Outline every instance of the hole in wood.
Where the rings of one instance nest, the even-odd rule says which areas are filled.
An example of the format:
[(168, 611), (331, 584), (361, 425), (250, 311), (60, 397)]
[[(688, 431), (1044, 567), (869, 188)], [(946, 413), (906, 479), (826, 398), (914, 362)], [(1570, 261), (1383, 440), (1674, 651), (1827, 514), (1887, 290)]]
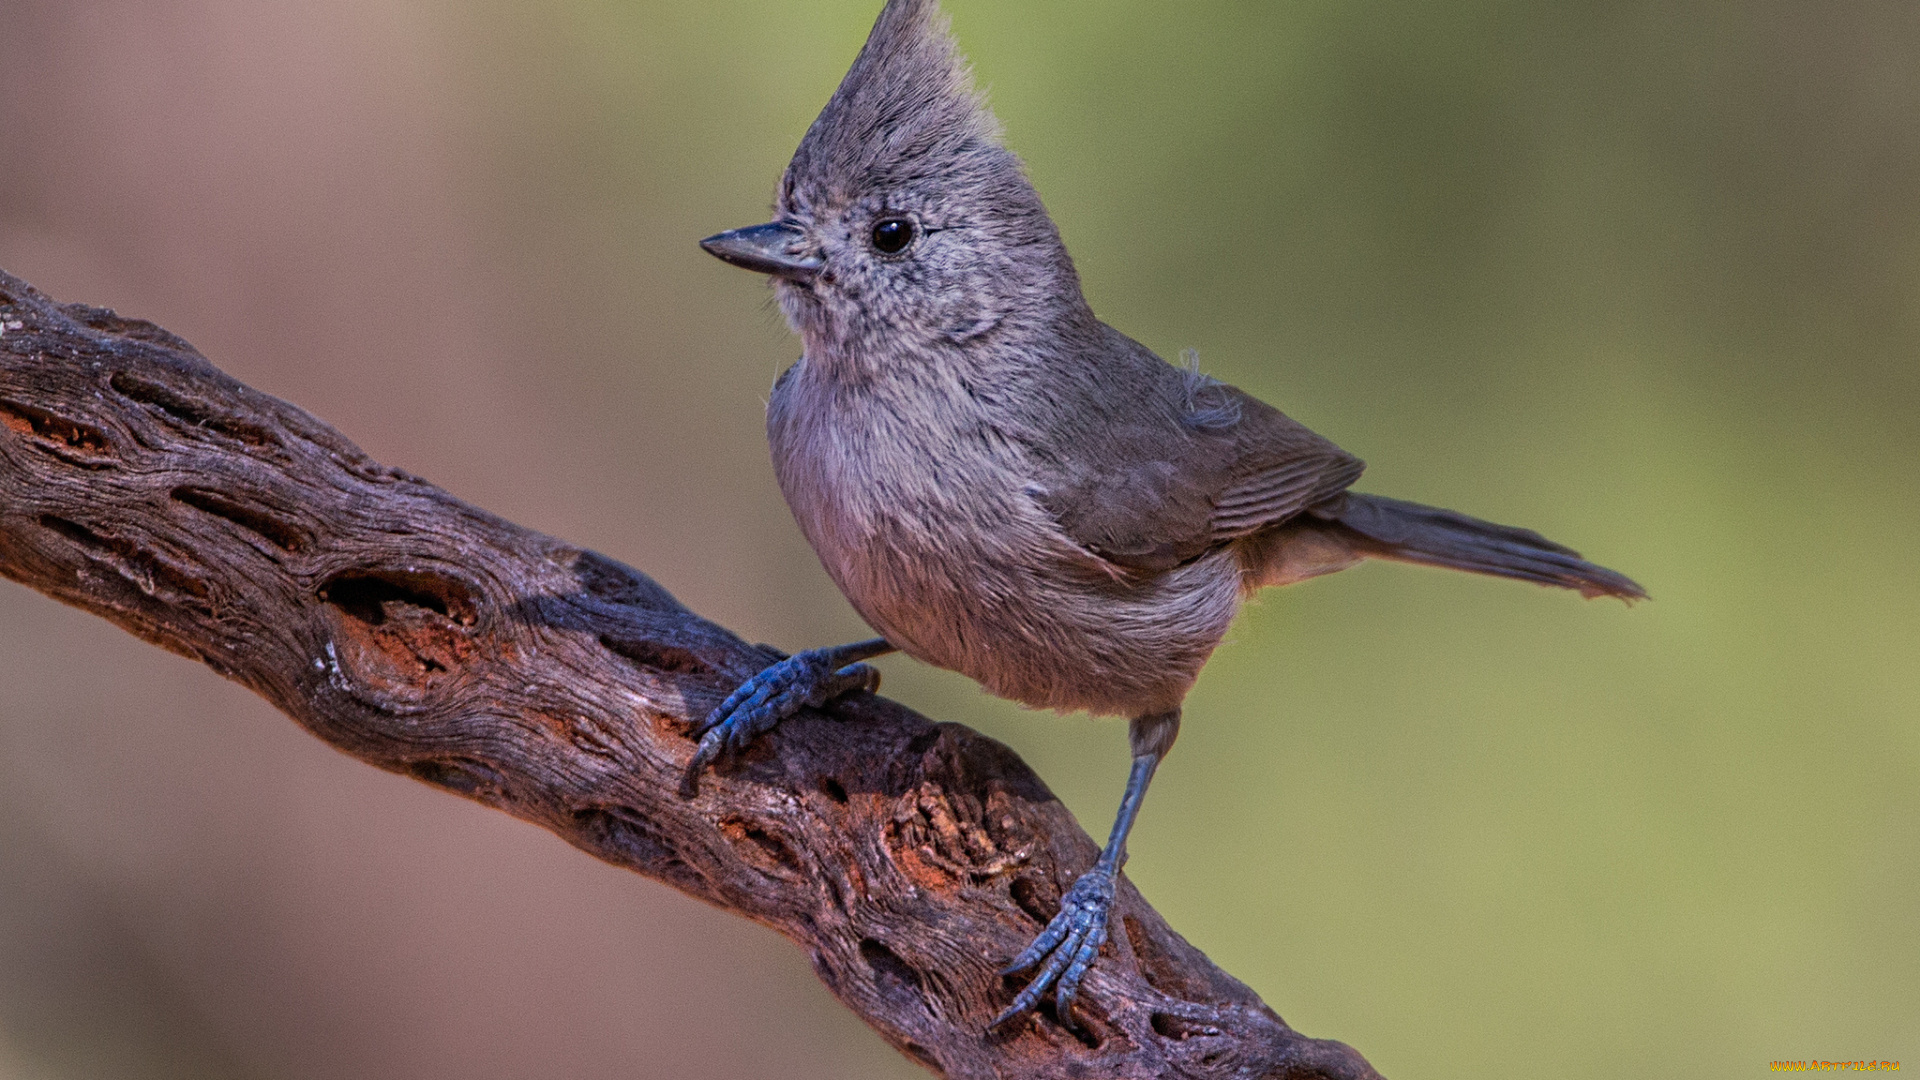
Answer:
[(819, 783), (819, 789), (829, 798), (835, 802), (843, 805), (849, 803), (849, 796), (844, 786), (836, 779), (832, 777), (823, 777)]
[(18, 433), (89, 455), (105, 453), (111, 447), (103, 431), (93, 427), (20, 402), (0, 399), (0, 424)]
[(599, 639), (603, 647), (650, 673), (666, 673), (703, 676), (713, 674), (713, 669), (693, 653), (683, 648), (658, 642), (620, 638), (604, 634)]
[(873, 938), (864, 938), (859, 945), (860, 955), (872, 972), (877, 987), (885, 994), (891, 997), (903, 994), (911, 995), (916, 1003), (920, 1003), (923, 985), (920, 973), (884, 944)]
[(530, 717), (539, 721), (546, 729), (581, 751), (612, 761), (622, 760), (616, 738), (591, 717), (583, 714), (558, 715), (553, 713), (533, 712)]
[(1009, 894), (1016, 905), (1039, 925), (1046, 926), (1059, 911), (1059, 894), (1049, 883), (1031, 876), (1022, 876), (1014, 880), (1009, 887)]
[(490, 767), (472, 759), (460, 758), (444, 759), (424, 759), (408, 763), (407, 771), (414, 778), (443, 789), (466, 795), (504, 792), (501, 776)]
[(1069, 1034), (1088, 1049), (1098, 1049), (1103, 1041), (1099, 1033), (1093, 1030), (1096, 1019), (1084, 994), (1076, 999), (1074, 1005), (1075, 1025), (1070, 1027), (1062, 1023), (1058, 1014), (1055, 1000), (1050, 993), (1036, 1007), (1036, 1013)]
[(839, 975), (828, 960), (825, 953), (818, 949), (809, 950), (809, 959), (817, 978), (832, 992), (838, 993), (840, 985)]
[(1216, 1037), (1222, 1034), (1221, 1029), (1213, 1025), (1168, 1013), (1156, 1012), (1151, 1015), (1150, 1024), (1154, 1031), (1164, 1038), (1180, 1041), (1195, 1037)]
[(207, 583), (190, 571), (128, 539), (103, 534), (70, 519), (51, 514), (42, 514), (37, 519), (39, 524), (89, 552), (93, 558), (110, 567), (144, 593), (157, 599), (211, 613), (211, 606), (206, 602), (211, 592)]
[(109, 382), (114, 390), (129, 399), (152, 407), (189, 428), (213, 432), (255, 446), (279, 445), (276, 437), (265, 428), (229, 414), (214, 403), (196, 399), (186, 393), (123, 371), (112, 375)]
[(127, 338), (161, 346), (172, 351), (185, 353), (196, 357), (201, 355), (192, 345), (176, 335), (151, 322), (121, 316), (112, 309), (77, 303), (60, 305), (61, 312), (92, 329), (118, 337)]
[(784, 840), (751, 821), (735, 817), (721, 820), (718, 824), (720, 831), (730, 839), (748, 861), (763, 870), (783, 876), (797, 876), (801, 871), (801, 864)]
[(635, 570), (596, 552), (582, 550), (574, 554), (571, 568), (582, 587), (589, 595), (617, 604), (654, 609), (671, 610), (678, 607), (677, 602), (656, 582)]
[(456, 579), (425, 572), (356, 571), (331, 577), (319, 590), (319, 597), (342, 616), (335, 623), (334, 635), (339, 661), (352, 680), (375, 693), (407, 700), (419, 700), (437, 684), (440, 676), (462, 667), (473, 651), (474, 590)]
[(423, 571), (358, 570), (336, 575), (321, 585), (319, 594), (322, 599), (364, 622), (377, 626), (400, 614), (395, 608), (411, 608), (432, 612), (462, 626), (471, 626), (476, 620), (475, 590), (464, 582), (444, 575)]
[(40, 525), (82, 546), (103, 551), (112, 550), (105, 538), (74, 521), (51, 514), (41, 514), (37, 520)]
[(1186, 975), (1176, 959), (1148, 934), (1140, 922), (1131, 914), (1121, 920), (1122, 929), (1137, 960), (1142, 977), (1153, 988), (1170, 997), (1188, 1001), (1202, 1002), (1214, 1000), (1215, 996), (1204, 983), (1197, 983)]
[(251, 506), (225, 494), (208, 489), (182, 486), (174, 488), (170, 494), (173, 500), (201, 511), (224, 519), (262, 538), (284, 551), (295, 555), (305, 549), (309, 540), (304, 531), (257, 506)]
[(572, 813), (576, 840), (608, 861), (626, 866), (697, 896), (712, 895), (704, 876), (683, 860), (670, 842), (637, 810), (621, 806), (590, 806), (577, 809)]

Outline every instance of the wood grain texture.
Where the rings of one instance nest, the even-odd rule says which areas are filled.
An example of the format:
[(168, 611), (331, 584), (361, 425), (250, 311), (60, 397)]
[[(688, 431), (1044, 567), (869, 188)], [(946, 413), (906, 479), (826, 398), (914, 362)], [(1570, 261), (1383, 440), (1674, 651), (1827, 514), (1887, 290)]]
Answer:
[(338, 750), (546, 827), (586, 852), (776, 929), (806, 949), (829, 990), (911, 1059), (946, 1077), (1177, 1077), (1368, 1078), (1378, 1075), (1348, 1046), (1304, 1037), (1171, 929), (1123, 878), (1114, 935), (1081, 989), (1078, 1034), (1043, 1010), (989, 1033), (985, 1026), (1019, 987), (996, 973), (1053, 915), (1062, 891), (1097, 858), (1098, 846), (1012, 751), (959, 725), (937, 723), (866, 693), (789, 721), (682, 799), (676, 785), (693, 748), (688, 725), (776, 655), (692, 614), (646, 576), (597, 554), (511, 524), (368, 457), (320, 420), (228, 378), (177, 336), (104, 309), (58, 304), (0, 272), (0, 573), (205, 665), (251, 689)]

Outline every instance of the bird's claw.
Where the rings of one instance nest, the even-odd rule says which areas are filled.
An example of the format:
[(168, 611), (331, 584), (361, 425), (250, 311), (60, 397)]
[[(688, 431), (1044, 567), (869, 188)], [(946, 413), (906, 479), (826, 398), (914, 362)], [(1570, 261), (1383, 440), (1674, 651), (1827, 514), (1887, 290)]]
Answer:
[(995, 1027), (1034, 1007), (1050, 986), (1054, 987), (1055, 1013), (1062, 1025), (1073, 1029), (1072, 1008), (1081, 981), (1109, 934), (1109, 919), (1115, 893), (1115, 872), (1101, 867), (1082, 875), (1062, 898), (1060, 910), (1039, 936), (1002, 971), (1002, 975), (1012, 975), (1039, 966), (1040, 970), (1009, 1006), (992, 1021)]
[(745, 681), (688, 734), (697, 741), (696, 750), (682, 778), (681, 793), (689, 798), (697, 793), (699, 775), (720, 756), (740, 752), (756, 738), (804, 707), (818, 707), (841, 695), (857, 689), (876, 690), (879, 684), (879, 671), (866, 663), (840, 664), (844, 649), (808, 650), (776, 662)]

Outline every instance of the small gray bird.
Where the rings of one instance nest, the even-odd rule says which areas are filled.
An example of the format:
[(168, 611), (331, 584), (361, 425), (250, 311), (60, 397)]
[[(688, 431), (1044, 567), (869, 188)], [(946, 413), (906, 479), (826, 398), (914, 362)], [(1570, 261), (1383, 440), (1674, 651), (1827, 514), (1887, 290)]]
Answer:
[(896, 650), (978, 680), (989, 692), (1035, 707), (1129, 716), (1133, 765), (1111, 837), (1096, 863), (1064, 895), (1060, 911), (1006, 972), (1040, 969), (994, 1023), (1025, 1012), (1053, 986), (1057, 1017), (1071, 1026), (1073, 997), (1104, 940), (1129, 831), (1156, 768), (1174, 741), (1185, 696), (1247, 595), (1381, 558), (1448, 567), (1631, 599), (1646, 595), (1636, 583), (1530, 531), (1496, 525), (1450, 511), (1349, 491), (1363, 463), (1242, 390), (1168, 363), (1093, 315), (1056, 228), (971, 80), (935, 0), (889, 0), (852, 68), (801, 142), (779, 185), (774, 222), (708, 237), (701, 246), (724, 261), (771, 276), (784, 316), (805, 341), (804, 355), (773, 386), (767, 425), (777, 480), (803, 532), (857, 612), (885, 637), (796, 655), (749, 679), (700, 726), (686, 790), (706, 767), (798, 710), (878, 682), (866, 659)]

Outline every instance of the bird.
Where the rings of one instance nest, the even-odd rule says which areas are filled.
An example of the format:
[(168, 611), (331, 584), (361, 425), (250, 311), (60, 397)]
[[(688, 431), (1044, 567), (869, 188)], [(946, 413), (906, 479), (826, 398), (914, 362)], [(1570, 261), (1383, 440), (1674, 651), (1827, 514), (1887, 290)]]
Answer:
[(1352, 491), (1364, 463), (1268, 404), (1191, 366), (1169, 363), (1093, 314), (1059, 232), (973, 80), (937, 0), (888, 0), (848, 73), (806, 132), (778, 184), (772, 221), (700, 240), (710, 255), (770, 277), (780, 310), (805, 347), (772, 388), (765, 423), (781, 493), (826, 571), (878, 638), (796, 653), (745, 681), (697, 726), (682, 791), (692, 795), (702, 772), (801, 709), (879, 685), (869, 659), (896, 651), (973, 678), (989, 693), (1035, 708), (1128, 717), (1132, 763), (1112, 832), (1096, 861), (1064, 893), (1059, 911), (1002, 974), (1035, 973), (990, 1026), (1033, 1010), (1052, 989), (1055, 1016), (1072, 1028), (1074, 1000), (1105, 939), (1128, 836), (1152, 778), (1179, 733), (1183, 700), (1246, 597), (1376, 559), (1431, 565), (1633, 600), (1647, 596), (1637, 583), (1535, 533), (1420, 504)]

